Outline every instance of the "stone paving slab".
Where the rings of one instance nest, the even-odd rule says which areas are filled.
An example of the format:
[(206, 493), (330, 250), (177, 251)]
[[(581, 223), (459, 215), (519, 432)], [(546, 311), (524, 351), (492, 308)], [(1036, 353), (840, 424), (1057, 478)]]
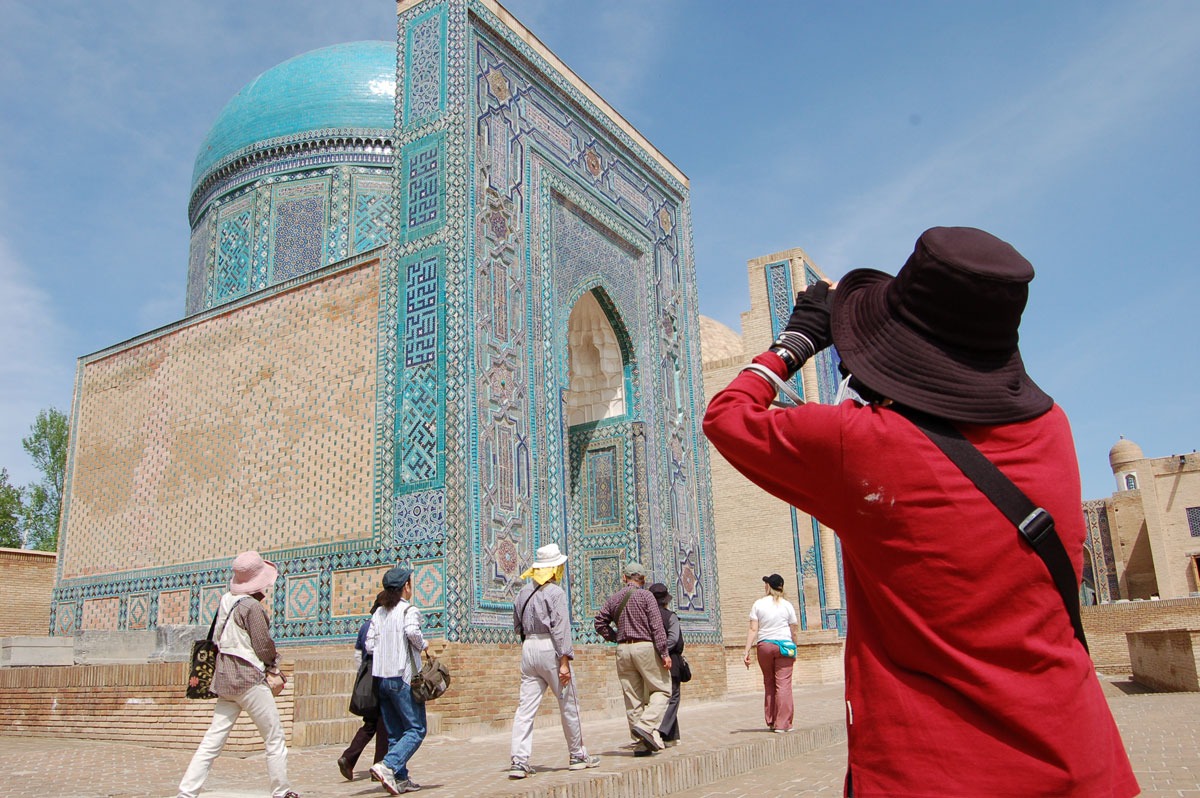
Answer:
[[(1105, 691), (1142, 790), (1141, 798), (1200, 798), (1200, 693), (1152, 693), (1122, 677), (1103, 680)], [(841, 796), (847, 756), (845, 742), (841, 742), (747, 774), (710, 783), (702, 787), (676, 793), (670, 798), (779, 798), (796, 796), (834, 798)]]
[[(738, 696), (715, 702), (688, 704), (685, 690), (681, 714), (682, 744), (650, 757), (635, 757), (623, 746), (630, 738), (623, 718), (584, 723), (584, 739), (590, 753), (602, 757), (599, 768), (573, 772), (566, 770), (567, 752), (559, 726), (536, 729), (531, 763), (540, 773), (523, 781), (508, 780), (509, 735), (501, 732), (462, 740), (439, 736), (428, 738), (410, 764), (411, 775), (434, 797), (547, 796), (554, 798), (583, 798), (660, 796), (756, 769), (829, 745), (843, 735), (842, 684), (795, 688), (798, 732), (785, 735), (772, 734), (764, 727), (761, 695)], [(6, 798), (30, 798), (50, 795), (77, 798), (141, 798), (173, 796), (192, 751), (158, 749), (128, 744), (11, 736), (0, 736), (0, 794)], [(387, 794), (367, 776), (368, 761), (360, 760), (356, 782), (344, 782), (335, 766), (342, 747), (326, 746), (289, 750), (289, 778), (303, 798), (346, 798)], [(263, 754), (246, 757), (219, 756), (208, 781), (204, 798), (269, 798)]]

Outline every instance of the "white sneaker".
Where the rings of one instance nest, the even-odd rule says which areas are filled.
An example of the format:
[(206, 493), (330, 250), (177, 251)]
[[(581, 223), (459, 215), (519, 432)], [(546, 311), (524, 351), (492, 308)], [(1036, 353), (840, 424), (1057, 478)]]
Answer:
[(398, 795), (401, 791), (396, 781), (394, 773), (391, 768), (381, 761), (375, 764), (371, 767), (370, 771), (380, 782), (386, 791), (391, 795)]
[(535, 771), (525, 762), (513, 758), (508, 774), (509, 779), (523, 779), (529, 776), (534, 775)]
[(569, 763), (569, 770), (573, 771), (597, 767), (600, 761), (598, 757), (585, 755), (580, 757), (571, 757)]

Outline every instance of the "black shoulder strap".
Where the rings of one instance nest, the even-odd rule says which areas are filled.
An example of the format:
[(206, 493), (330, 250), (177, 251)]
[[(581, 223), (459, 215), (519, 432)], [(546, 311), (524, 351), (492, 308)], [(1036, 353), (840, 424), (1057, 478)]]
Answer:
[(621, 615), (626, 605), (630, 599), (634, 591), (638, 589), (636, 586), (630, 588), (616, 609), (614, 615), (612, 622), (615, 626), (618, 622)]
[(522, 605), (517, 615), (521, 628), (520, 635), (522, 642), (524, 642), (526, 635), (524, 628), (524, 614), (534, 595), (549, 582), (545, 582), (538, 585), (530, 594)]
[(960, 469), (1018, 530), (1024, 539), (1044, 562), (1061, 596), (1069, 616), (1077, 639), (1088, 650), (1080, 614), (1078, 587), (1069, 557), (1055, 529), (1053, 517), (1045, 510), (1037, 506), (1006, 476), (955, 428), (949, 422), (906, 407), (892, 405), (892, 409), (904, 416), (926, 435)]

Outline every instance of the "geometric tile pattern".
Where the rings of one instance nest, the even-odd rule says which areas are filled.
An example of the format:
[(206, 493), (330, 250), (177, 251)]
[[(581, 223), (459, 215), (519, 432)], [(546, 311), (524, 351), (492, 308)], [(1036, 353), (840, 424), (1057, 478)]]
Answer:
[(430, 561), (413, 563), (413, 590), (414, 602), (420, 609), (440, 609), (444, 607), (445, 598), (444, 591), (445, 568), (443, 560)]
[(200, 588), (199, 618), (201, 623), (210, 622), (219, 609), (220, 600), (223, 594), (228, 591), (228, 584), (220, 583), (220, 584), (204, 586)]
[(618, 510), (618, 494), (619, 488), (616, 476), (615, 447), (608, 447), (603, 449), (589, 451), (587, 479), (589, 491), (590, 524), (595, 525), (610, 525), (616, 523)]
[(411, 262), (406, 269), (406, 298), (404, 335), (405, 347), (405, 366), (409, 367), (430, 362), (435, 359), (437, 342), (438, 255), (430, 254)]
[(394, 500), (394, 545), (400, 546), (423, 542), (440, 540), (445, 537), (446, 524), (445, 515), (445, 493), (443, 489), (432, 489), (423, 491), (406, 493), (396, 496)]
[(208, 268), (208, 257), (211, 241), (210, 214), (206, 214), (197, 222), (192, 231), (189, 246), (189, 259), (185, 313), (190, 315), (204, 309), (205, 293), (209, 281)]
[(369, 615), (376, 596), (382, 588), (382, 577), (390, 567), (376, 567), (332, 571), (332, 595), (331, 616), (336, 618), (341, 617), (362, 617)]
[(289, 622), (316, 620), (318, 615), (320, 583), (319, 574), (315, 573), (296, 575), (288, 575), (286, 579), (285, 619)]
[(406, 89), (403, 93), (405, 106), (403, 114), (407, 128), (412, 129), (430, 122), (445, 108), (446, 39), (446, 11), (444, 6), (437, 6), (413, 20), (408, 29), (405, 53), (408, 81)]
[(589, 555), (587, 562), (587, 572), (586, 581), (587, 597), (583, 607), (586, 619), (592, 617), (602, 608), (608, 597), (617, 591), (622, 583), (621, 575), (624, 555), (624, 551), (600, 551)]
[(54, 634), (59, 635), (72, 634), (76, 629), (78, 606), (75, 602), (60, 602), (55, 605)]
[(390, 181), (382, 178), (356, 178), (354, 182), (353, 207), (353, 243), (351, 253), (356, 254), (389, 241), (389, 229), (391, 224), (392, 200), (390, 192)]
[[(793, 287), (790, 262), (786, 260), (766, 265), (765, 269), (772, 330), (772, 336), (777, 337), (789, 319), (795, 302), (795, 294)], [(803, 384), (798, 373), (789, 383), (799, 396), (805, 399)], [(791, 400), (784, 396), (778, 398), (785, 404), (791, 404)]]
[(150, 614), (150, 598), (148, 593), (131, 594), (128, 598), (126, 618), (126, 628), (130, 630), (143, 630), (149, 628)]
[(274, 236), (272, 244), (273, 262), (272, 281), (280, 282), (316, 269), (323, 265), (324, 241), (326, 222), (326, 204), (329, 193), (329, 181), (317, 180), (278, 186), (273, 190)]
[[(836, 348), (831, 345), (816, 355), (815, 364), (818, 381), (818, 401), (827, 404), (834, 404), (840, 384), (840, 376), (838, 368), (840, 360), (837, 354)], [(810, 286), (820, 281), (820, 276), (805, 262), (805, 279), (806, 285)]]
[(406, 203), (406, 217), (409, 241), (426, 234), (429, 228), (440, 223), (443, 205), (442, 178), (442, 137), (436, 135), (427, 141), (418, 142), (404, 151), (404, 174), (407, 182)]
[(1200, 537), (1200, 507), (1189, 507), (1184, 509), (1191, 537)]
[(218, 224), (217, 267), (213, 291), (215, 302), (220, 302), (243, 293), (249, 288), (251, 276), (251, 233), (253, 206), (248, 199), (221, 211)]

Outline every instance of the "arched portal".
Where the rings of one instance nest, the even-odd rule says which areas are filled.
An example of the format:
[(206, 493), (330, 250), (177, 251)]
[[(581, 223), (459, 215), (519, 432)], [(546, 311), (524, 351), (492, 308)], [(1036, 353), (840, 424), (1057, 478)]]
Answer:
[(568, 324), (568, 388), (566, 396), (569, 426), (615, 418), (626, 415), (626, 368), (617, 336), (604, 310), (592, 291), (583, 294), (570, 313)]

